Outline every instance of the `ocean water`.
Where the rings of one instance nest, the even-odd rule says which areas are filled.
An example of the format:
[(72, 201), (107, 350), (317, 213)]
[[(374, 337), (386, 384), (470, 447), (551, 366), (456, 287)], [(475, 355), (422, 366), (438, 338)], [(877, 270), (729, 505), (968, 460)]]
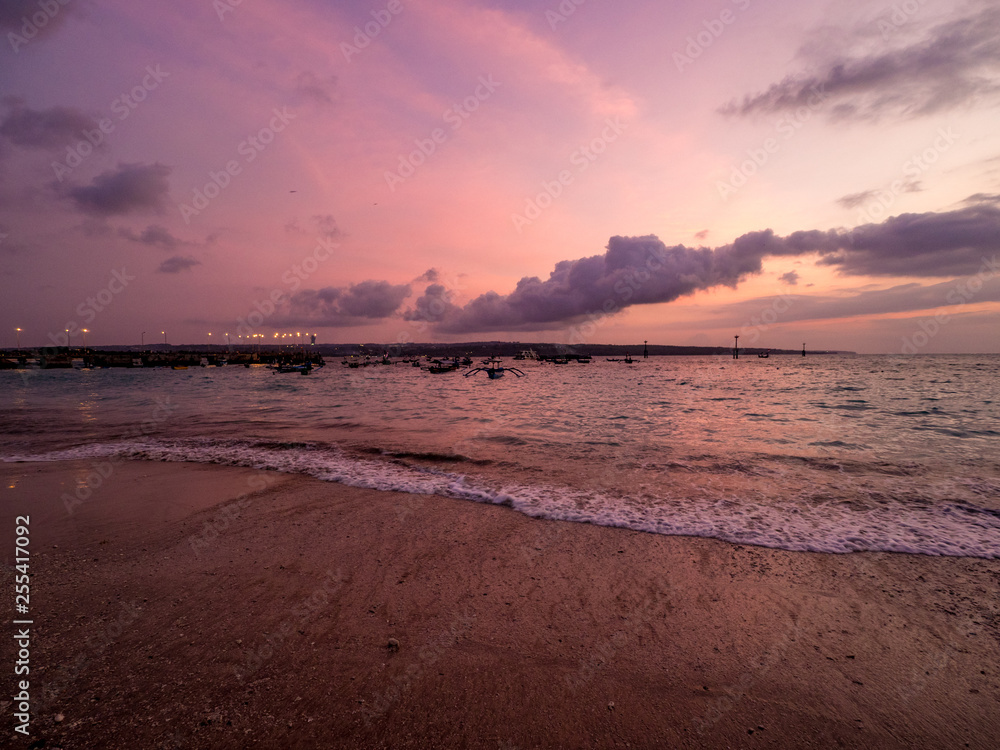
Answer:
[(400, 492), (401, 509), (420, 512), (413, 495), (435, 495), (506, 505), (529, 516), (624, 527), (653, 533), (693, 535), (778, 548), (836, 553), (877, 550), (933, 555), (1000, 557), (1000, 355), (929, 355), (913, 356), (707, 357), (652, 357), (630, 365), (598, 359), (589, 365), (512, 362), (527, 374), (494, 380), (460, 372), (435, 375), (406, 365), (346, 369), (335, 360), (311, 375), (277, 374), (266, 368), (223, 368), (0, 371), (0, 461), (84, 459), (99, 464), (110, 456), (225, 464), (307, 474), (326, 481)]

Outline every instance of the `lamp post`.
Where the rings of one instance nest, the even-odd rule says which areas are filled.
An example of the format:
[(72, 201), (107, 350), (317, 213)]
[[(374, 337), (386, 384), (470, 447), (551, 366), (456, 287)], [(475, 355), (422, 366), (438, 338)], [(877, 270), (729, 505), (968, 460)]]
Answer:
[(82, 329), (83, 339), (83, 347), (86, 351), (87, 346), (86, 341), (86, 334), (90, 331), (87, 329)]
[(737, 360), (739, 356), (738, 341), (739, 335), (736, 335), (734, 342), (733, 358)]
[(146, 332), (144, 331), (142, 332), (141, 333), (141, 349), (144, 348), (144, 337)]
[(164, 344), (166, 344), (167, 343), (165, 331), (161, 331), (162, 336), (163, 334), (164, 340)]
[(212, 333), (210, 332), (208, 332), (208, 345), (210, 349), (211, 347), (211, 339)]
[(70, 329), (64, 329), (64, 331), (67, 335), (67, 349), (70, 349), (72, 347), (72, 343), (71, 336), (69, 330)]
[(20, 350), (20, 346), (19, 335), (22, 329), (18, 327), (16, 329), (17, 349)]

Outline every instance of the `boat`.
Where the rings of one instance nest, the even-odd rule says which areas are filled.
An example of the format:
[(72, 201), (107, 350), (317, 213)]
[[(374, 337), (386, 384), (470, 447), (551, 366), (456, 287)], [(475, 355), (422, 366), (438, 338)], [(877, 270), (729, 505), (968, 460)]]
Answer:
[(769, 350), (766, 350), (763, 352), (758, 353), (758, 358), (769, 358)]
[(527, 360), (537, 360), (538, 356), (536, 352), (532, 349), (526, 349), (528, 350), (523, 350), (514, 356), (514, 360), (520, 361)]
[(467, 377), (479, 371), (484, 371), (490, 379), (498, 379), (504, 376), (505, 372), (509, 371), (515, 374), (518, 378), (525, 374), (518, 369), (510, 367), (503, 367), (498, 359), (493, 359), (488, 361), (487, 367), (476, 367), (463, 375)]
[(312, 365), (309, 361), (303, 364), (279, 364), (274, 370), (275, 374), (282, 373), (300, 373), (304, 375), (309, 375), (312, 369)]

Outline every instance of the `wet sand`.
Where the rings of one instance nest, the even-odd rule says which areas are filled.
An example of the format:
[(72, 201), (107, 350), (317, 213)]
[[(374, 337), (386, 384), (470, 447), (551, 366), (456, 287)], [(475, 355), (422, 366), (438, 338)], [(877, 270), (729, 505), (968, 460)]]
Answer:
[(301, 477), (214, 466), (134, 462), (117, 464), (85, 501), (66, 503), (80, 483), (98, 484), (90, 463), (1, 464), (6, 591), (12, 590), (15, 515), (31, 515), (31, 690), (33, 710), (30, 739), (13, 732), (13, 639), (2, 639), (4, 733), (13, 747), (102, 748), (596, 748), (741, 747), (994, 748), (1000, 746), (1000, 561), (887, 554), (821, 555), (527, 518), (506, 508), (449, 499), (361, 490)]

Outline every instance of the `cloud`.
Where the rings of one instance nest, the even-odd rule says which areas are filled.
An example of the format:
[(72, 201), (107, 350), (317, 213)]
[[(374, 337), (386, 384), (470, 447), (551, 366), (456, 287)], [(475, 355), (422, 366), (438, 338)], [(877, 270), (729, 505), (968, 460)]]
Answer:
[(333, 239), (341, 237), (342, 233), (338, 226), (336, 221), (332, 215), (328, 214), (326, 215), (314, 215), (312, 219), (316, 226), (317, 232), (319, 236), (325, 239)]
[(72, 107), (57, 106), (42, 110), (31, 109), (23, 106), (22, 99), (10, 98), (6, 101), (13, 107), (0, 123), (0, 134), (16, 145), (28, 148), (45, 149), (60, 149), (85, 137), (85, 131), (97, 131), (103, 140), (104, 135), (99, 129), (97, 121), (80, 110)]
[[(27, 41), (29, 36), (22, 34), (26, 27), (36, 30), (36, 35), (43, 36), (49, 34), (62, 23), (68, 14), (73, 12), (73, 8), (68, 6), (66, 0), (47, 3), (43, 6), (38, 0), (3, 0), (0, 4), (0, 29), (7, 29), (21, 38)], [(42, 24), (34, 23), (33, 18), (37, 15), (40, 19), (43, 15), (46, 20)], [(34, 38), (35, 34), (30, 37)]]
[(782, 283), (793, 286), (798, 284), (800, 277), (796, 271), (792, 270), (780, 276), (779, 279)]
[(545, 330), (563, 322), (572, 322), (588, 315), (615, 312), (631, 305), (668, 302), (695, 291), (719, 285), (734, 286), (747, 276), (761, 271), (761, 256), (753, 246), (748, 251), (735, 243), (715, 250), (707, 248), (668, 247), (654, 235), (639, 237), (611, 237), (605, 254), (558, 262), (545, 282), (536, 277), (522, 277), (512, 293), (502, 296), (491, 290), (444, 316), (438, 325), (439, 330), (457, 333), (498, 330)]
[(405, 311), (403, 318), (408, 321), (421, 321), (429, 323), (439, 323), (448, 316), (456, 313), (460, 309), (451, 302), (452, 294), (443, 284), (430, 284), (425, 290), (424, 294), (416, 300), (412, 309)]
[(294, 89), (300, 95), (321, 105), (333, 105), (337, 81), (337, 76), (331, 76), (327, 78), (321, 78), (311, 71), (305, 71), (296, 77)]
[(655, 236), (610, 238), (605, 254), (558, 262), (548, 278), (523, 277), (512, 292), (502, 295), (490, 290), (460, 307), (454, 306), (439, 285), (431, 285), (408, 314), (409, 319), (431, 320), (439, 331), (453, 333), (512, 330), (550, 330), (563, 324), (614, 313), (636, 304), (665, 303), (695, 292), (722, 285), (734, 287), (744, 279), (761, 271), (764, 257), (789, 257), (819, 254), (819, 263), (836, 267), (844, 274), (941, 278), (977, 273), (986, 258), (996, 257), (1000, 235), (1000, 209), (984, 204), (941, 213), (907, 214), (848, 230), (806, 230), (779, 237), (770, 229), (744, 234), (732, 243), (716, 248), (668, 247)]
[[(797, 295), (783, 294), (781, 309), (777, 323), (845, 318), (911, 312), (943, 308), (947, 311), (959, 311), (972, 304), (1000, 301), (1000, 268), (983, 265), (976, 283), (969, 283), (971, 276), (928, 285), (912, 283), (893, 286), (887, 289), (869, 290), (839, 295)], [(717, 314), (702, 322), (707, 326), (738, 326), (750, 324), (754, 318), (759, 320), (763, 311), (776, 309), (775, 298), (763, 297), (732, 303), (716, 310)]]
[(790, 76), (764, 91), (724, 105), (720, 111), (725, 114), (742, 116), (789, 111), (815, 102), (818, 93), (831, 108), (831, 114), (838, 119), (878, 120), (888, 115), (908, 118), (933, 114), (983, 100), (994, 100), (1000, 92), (1000, 8), (985, 6), (973, 14), (935, 25), (924, 37), (886, 51), (884, 43), (873, 52), (835, 58), (826, 62), (813, 72)]
[(291, 325), (297, 324), (323, 326), (349, 326), (367, 324), (393, 316), (411, 292), (409, 284), (395, 285), (385, 281), (368, 280), (345, 288), (329, 287), (317, 290), (302, 290), (292, 295), (279, 314), (280, 324)]
[(158, 271), (164, 273), (178, 273), (185, 270), (189, 270), (193, 267), (202, 263), (193, 257), (178, 256), (174, 256), (163, 261), (160, 265)]
[(186, 244), (190, 244), (173, 236), (165, 227), (153, 224), (148, 226), (141, 234), (136, 234), (133, 230), (125, 228), (119, 229), (119, 235), (135, 242), (158, 247), (169, 250), (173, 250), (180, 245)]
[(922, 192), (924, 188), (921, 181), (910, 179), (898, 186), (898, 190), (889, 191), (889, 190), (872, 189), (846, 195), (835, 201), (844, 208), (851, 209), (864, 205), (877, 198), (882, 194), (889, 193), (892, 195), (906, 193)]
[(71, 188), (68, 194), (79, 210), (93, 215), (106, 216), (148, 211), (163, 211), (163, 203), (169, 191), (167, 178), (171, 171), (169, 167), (157, 163), (149, 165), (133, 164), (119, 164), (116, 170), (104, 172), (93, 179), (90, 185)]

